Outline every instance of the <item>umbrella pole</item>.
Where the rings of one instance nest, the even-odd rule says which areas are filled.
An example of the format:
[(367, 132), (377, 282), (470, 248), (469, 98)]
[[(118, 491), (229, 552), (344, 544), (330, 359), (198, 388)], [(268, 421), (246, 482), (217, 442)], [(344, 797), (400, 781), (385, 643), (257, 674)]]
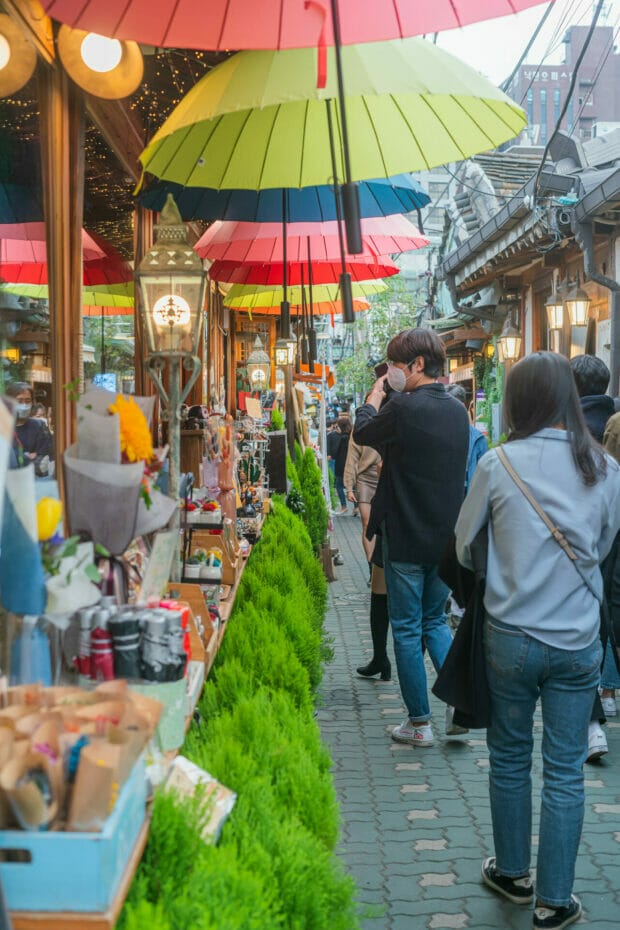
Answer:
[(309, 327), (308, 331), (309, 345), (309, 370), (312, 375), (314, 372), (314, 364), (317, 358), (317, 348), (316, 331), (314, 325), (313, 285), (313, 278), (311, 252), (310, 236), (307, 236), (307, 243), (308, 274), (309, 294)]
[(102, 305), (101, 314), (101, 373), (104, 374), (106, 373), (105, 342), (104, 335), (104, 309)]
[(309, 349), (307, 336), (306, 313), (306, 294), (303, 267), (302, 264), (301, 271), (301, 285), (302, 307), (302, 320), (301, 341), (300, 345), (301, 351), (301, 360), (304, 365), (309, 365)]
[(280, 337), (286, 339), (290, 338), (290, 304), (288, 300), (287, 250), (287, 191), (285, 187), (282, 190), (282, 215), (283, 237), (283, 297), (280, 307)]
[(359, 194), (358, 185), (351, 180), (350, 154), (345, 105), (344, 82), (341, 53), (342, 48), (338, 4), (337, 0), (331, 0), (331, 5), (335, 52), (343, 152), (344, 174), (344, 182), (341, 188), (347, 239), (347, 250), (349, 254), (358, 254), (363, 251), (361, 229)]
[(337, 173), (331, 104), (330, 100), (326, 100), (328, 127), (332, 165), (334, 191), (341, 262), (341, 273), (339, 278), (343, 323), (349, 324), (355, 321), (352, 301), (351, 276), (346, 271), (346, 264), (342, 226), (342, 216), (340, 196)]

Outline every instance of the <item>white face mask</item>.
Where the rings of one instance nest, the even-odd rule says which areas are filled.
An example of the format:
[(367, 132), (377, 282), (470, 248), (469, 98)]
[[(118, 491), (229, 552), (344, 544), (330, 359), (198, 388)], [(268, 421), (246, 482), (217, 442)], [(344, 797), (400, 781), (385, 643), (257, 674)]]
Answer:
[(30, 416), (32, 409), (32, 404), (16, 404), (16, 411), (18, 419), (26, 419)]
[(407, 375), (404, 369), (391, 365), (389, 365), (387, 373), (387, 380), (390, 387), (396, 392), (403, 392), (406, 386), (407, 380)]

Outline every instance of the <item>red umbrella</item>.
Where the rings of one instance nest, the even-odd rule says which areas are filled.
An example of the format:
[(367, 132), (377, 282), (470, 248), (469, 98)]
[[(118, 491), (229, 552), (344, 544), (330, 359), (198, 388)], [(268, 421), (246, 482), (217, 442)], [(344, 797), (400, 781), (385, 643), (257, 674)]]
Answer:
[[(215, 261), (209, 270), (210, 277), (216, 281), (237, 284), (284, 285), (284, 262), (273, 262), (258, 264), (227, 261)], [(287, 286), (307, 285), (310, 278), (310, 267), (313, 285), (338, 283), (342, 270), (341, 261), (324, 262), (312, 260), (310, 264), (306, 261), (287, 261)], [(346, 271), (353, 281), (365, 281), (396, 275), (400, 269), (387, 257), (383, 256), (369, 261), (347, 260)]]
[[(279, 49), (322, 46), (335, 44), (330, 0), (214, 0), (206, 4), (192, 0), (106, 0), (42, 0), (43, 7), (50, 16), (73, 27), (153, 46), (204, 50)], [(456, 28), (475, 22), (515, 13), (539, 4), (544, 0), (338, 0), (341, 44), (352, 44), (402, 38)]]
[[(218, 221), (211, 225), (194, 247), (202, 258), (217, 261), (254, 263), (283, 262), (283, 232), (281, 223), (265, 223)], [(420, 248), (430, 243), (404, 215), (397, 214), (386, 217), (375, 217), (362, 220), (362, 238), (363, 250), (355, 259), (371, 263), (379, 256), (391, 255)], [(309, 245), (312, 261), (340, 261), (340, 247), (337, 221), (327, 222), (287, 223), (286, 249), (289, 262), (306, 261)]]
[[(38, 263), (46, 261), (46, 238), (45, 225), (42, 221), (11, 224), (0, 224), (0, 263)], [(103, 259), (106, 255), (105, 249), (101, 246), (99, 238), (83, 229), (82, 234), (82, 245), (84, 260)]]
[[(313, 316), (336, 315), (340, 315), (343, 311), (342, 302), (338, 300), (326, 301), (315, 302), (312, 306)], [(279, 316), (281, 309), (279, 304), (268, 307), (257, 307), (253, 308), (239, 307), (231, 308), (237, 313), (248, 313), (251, 317), (255, 315), (260, 315)], [(362, 312), (368, 310), (371, 304), (364, 300), (354, 299), (352, 302), (354, 312)], [(301, 304), (291, 304), (291, 315), (301, 318), (303, 309)], [(310, 312), (309, 304), (306, 311)]]

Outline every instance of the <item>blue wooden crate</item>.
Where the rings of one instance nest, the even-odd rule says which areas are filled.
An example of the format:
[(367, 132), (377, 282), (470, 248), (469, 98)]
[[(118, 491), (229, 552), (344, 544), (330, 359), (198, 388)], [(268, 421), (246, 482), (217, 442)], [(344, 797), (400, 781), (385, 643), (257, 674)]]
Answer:
[(116, 804), (100, 833), (0, 831), (0, 849), (27, 851), (30, 862), (0, 862), (0, 876), (9, 911), (60, 911), (105, 912), (113, 901), (124, 874), (145, 818), (147, 792), (144, 759), (139, 759), (121, 791)]

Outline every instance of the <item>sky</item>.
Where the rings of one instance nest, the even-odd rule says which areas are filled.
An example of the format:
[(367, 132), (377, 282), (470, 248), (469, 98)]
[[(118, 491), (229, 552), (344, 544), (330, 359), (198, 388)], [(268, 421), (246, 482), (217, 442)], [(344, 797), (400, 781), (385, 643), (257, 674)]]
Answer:
[[(498, 85), (511, 73), (548, 5), (543, 3), (521, 13), (443, 33), (439, 35), (437, 44), (449, 51), (479, 70)], [(561, 63), (563, 55), (562, 39), (569, 25), (590, 24), (596, 4), (590, 0), (555, 0), (554, 8), (546, 21), (539, 37), (527, 57), (527, 63), (537, 62)], [(599, 25), (611, 25), (617, 34), (616, 43), (620, 46), (620, 0), (607, 0), (599, 20)]]

